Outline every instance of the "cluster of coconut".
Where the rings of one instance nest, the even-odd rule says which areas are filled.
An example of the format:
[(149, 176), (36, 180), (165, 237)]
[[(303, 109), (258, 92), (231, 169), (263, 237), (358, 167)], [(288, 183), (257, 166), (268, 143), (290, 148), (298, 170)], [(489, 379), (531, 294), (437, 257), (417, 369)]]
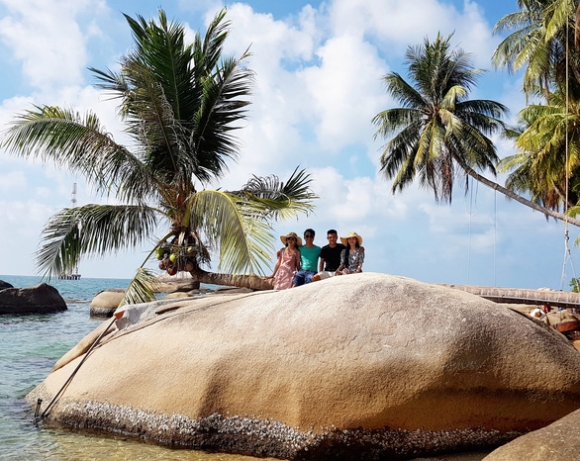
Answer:
[(159, 246), (156, 250), (156, 256), (159, 261), (159, 269), (166, 270), (168, 274), (173, 276), (179, 271), (184, 271), (191, 272), (194, 268), (194, 259), (196, 252), (195, 247), (175, 244), (167, 244)]

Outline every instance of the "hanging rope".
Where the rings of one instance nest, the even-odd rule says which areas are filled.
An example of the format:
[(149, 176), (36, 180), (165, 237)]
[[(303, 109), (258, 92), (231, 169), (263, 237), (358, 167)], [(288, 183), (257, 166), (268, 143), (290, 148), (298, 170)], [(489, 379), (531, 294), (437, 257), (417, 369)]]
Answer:
[[(467, 272), (466, 277), (467, 279), (466, 284), (469, 285), (470, 254), (471, 232), (472, 217), (477, 214), (477, 192), (479, 182), (476, 182), (475, 200), (474, 198), (473, 189), (473, 178), (469, 177), (467, 181), (471, 181), (470, 196), (469, 211), (467, 211), (467, 205), (465, 205), (466, 209), (466, 214), (467, 212), (469, 216), (468, 235), (467, 263)], [(474, 205), (475, 203), (475, 212), (473, 212)]]
[(497, 237), (497, 190), (494, 190), (494, 256), (493, 273), (494, 287), (498, 286), (497, 285), (496, 276), (496, 264), (497, 260), (496, 259)]

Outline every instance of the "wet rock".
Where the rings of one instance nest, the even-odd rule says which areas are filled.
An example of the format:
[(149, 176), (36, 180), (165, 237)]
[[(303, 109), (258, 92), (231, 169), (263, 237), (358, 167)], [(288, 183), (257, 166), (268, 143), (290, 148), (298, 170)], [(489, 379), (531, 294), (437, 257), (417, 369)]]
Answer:
[(0, 280), (0, 290), (2, 290), (8, 288), (15, 288), (10, 283)]
[(19, 315), (42, 314), (61, 312), (67, 310), (66, 303), (59, 293), (57, 289), (45, 283), (42, 283), (28, 288), (6, 288), (0, 291), (0, 315)]

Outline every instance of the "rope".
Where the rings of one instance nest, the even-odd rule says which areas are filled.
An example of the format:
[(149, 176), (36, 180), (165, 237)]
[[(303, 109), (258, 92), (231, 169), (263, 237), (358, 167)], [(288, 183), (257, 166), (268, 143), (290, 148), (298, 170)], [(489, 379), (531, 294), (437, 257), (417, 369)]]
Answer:
[[(470, 256), (471, 231), (472, 217), (477, 214), (477, 195), (479, 182), (476, 182), (475, 201), (473, 197), (473, 178), (469, 177), (468, 179), (472, 184), (470, 188), (470, 194), (469, 213), (467, 210), (467, 205), (465, 205), (466, 211), (469, 215), (468, 238), (467, 261), (467, 275), (466, 273), (467, 280), (466, 284), (469, 285)], [(474, 204), (475, 203), (475, 212), (472, 212)]]
[(497, 246), (497, 190), (494, 190), (494, 262), (493, 266), (494, 268), (493, 273), (494, 287), (498, 286), (497, 285), (496, 277), (497, 267), (497, 260), (496, 256), (497, 250), (496, 252)]
[[(97, 345), (105, 334), (113, 324), (117, 318), (113, 317), (110, 323), (102, 332), (89, 348), (80, 362), (60, 389), (55, 395), (46, 408), (40, 415), (40, 419), (43, 419), (49, 412), (51, 408), (61, 394), (71, 381), (90, 354), (91, 352)], [(39, 411), (40, 405), (42, 401), (40, 398), (37, 404), (37, 410), (35, 414), (35, 418), (38, 419), (37, 415)]]

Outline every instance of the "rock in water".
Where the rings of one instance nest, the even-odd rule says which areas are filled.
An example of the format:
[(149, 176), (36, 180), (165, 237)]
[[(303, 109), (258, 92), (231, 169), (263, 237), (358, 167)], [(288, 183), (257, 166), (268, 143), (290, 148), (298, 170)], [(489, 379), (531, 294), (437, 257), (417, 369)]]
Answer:
[(122, 300), (124, 298), (126, 290), (119, 288), (114, 288), (110, 289), (104, 290), (96, 294), (90, 304), (90, 317), (102, 317), (106, 318), (112, 316)]
[(1, 290), (9, 288), (13, 288), (13, 285), (9, 283), (2, 280), (0, 280), (0, 290)]
[[(580, 355), (562, 335), (523, 315), (464, 292), (384, 274), (366, 273), (333, 278), (290, 290), (158, 302), (128, 307), (117, 323), (119, 330), (107, 335), (100, 346), (95, 348), (46, 417), (76, 428), (130, 435), (170, 445), (293, 459), (401, 459), (505, 443), (519, 435), (544, 426), (580, 407)], [(86, 349), (86, 344), (72, 353), (28, 397), (31, 403), (42, 397), (44, 409), (72, 373)]]
[(67, 310), (66, 303), (59, 293), (57, 289), (45, 283), (40, 284), (27, 288), (7, 288), (0, 291), (0, 315), (18, 315), (41, 314), (54, 313)]

